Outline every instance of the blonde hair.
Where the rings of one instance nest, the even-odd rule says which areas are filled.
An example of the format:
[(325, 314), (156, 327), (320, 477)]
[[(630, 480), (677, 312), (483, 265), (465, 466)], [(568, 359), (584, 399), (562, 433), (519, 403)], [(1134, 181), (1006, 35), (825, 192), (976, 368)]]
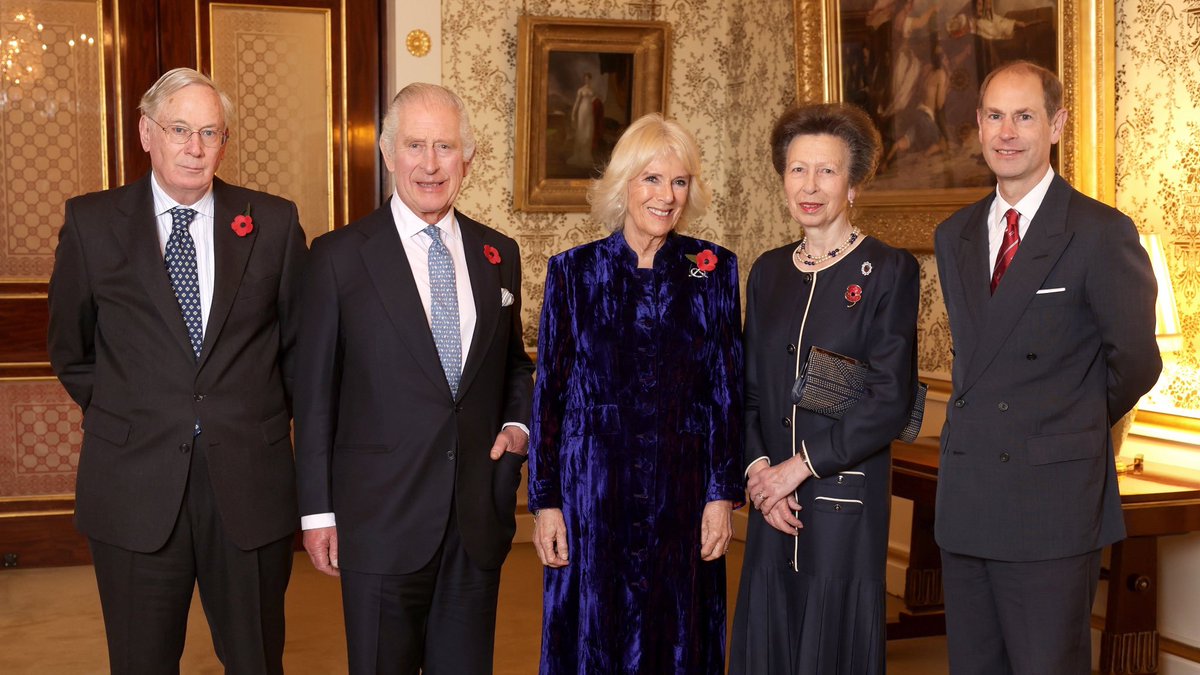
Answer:
[(463, 159), (468, 162), (472, 160), (476, 147), (476, 142), (470, 125), (469, 114), (465, 105), (461, 98), (449, 89), (439, 85), (417, 82), (408, 85), (396, 94), (389, 106), (381, 126), (380, 139), (381, 149), (389, 158), (393, 156), (396, 137), (399, 132), (400, 114), (406, 105), (418, 102), (441, 104), (455, 109), (458, 115), (460, 136), (463, 147)]
[(231, 127), (234, 116), (234, 107), (230, 98), (206, 75), (190, 68), (175, 68), (162, 75), (141, 98), (138, 109), (142, 115), (155, 119), (160, 108), (173, 94), (191, 85), (199, 85), (209, 87), (218, 95), (226, 128)]
[(646, 166), (659, 157), (670, 154), (682, 162), (691, 177), (688, 188), (688, 199), (680, 220), (682, 224), (702, 215), (710, 202), (711, 193), (700, 175), (701, 163), (699, 147), (693, 135), (676, 122), (664, 119), (660, 113), (652, 113), (639, 118), (624, 132), (614, 148), (611, 158), (601, 178), (592, 182), (587, 194), (592, 217), (614, 233), (624, 226), (627, 206), (626, 199), (629, 182), (644, 170)]

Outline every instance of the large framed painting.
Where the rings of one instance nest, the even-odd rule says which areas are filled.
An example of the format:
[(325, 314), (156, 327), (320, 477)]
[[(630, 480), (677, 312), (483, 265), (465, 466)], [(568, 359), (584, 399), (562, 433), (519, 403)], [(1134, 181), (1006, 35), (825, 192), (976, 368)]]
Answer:
[(669, 60), (669, 25), (662, 22), (619, 21), (523, 16), (519, 19), (514, 196), (514, 208), (526, 211), (556, 212), (587, 211), (586, 191), (590, 180), (600, 175), (618, 138), (635, 119), (647, 113), (665, 111)]
[(993, 190), (994, 180), (982, 156), (975, 122), (979, 85), (993, 67), (1018, 58), (1033, 61), (1056, 71), (1064, 83), (1064, 104), (1069, 112), (1066, 131), (1055, 153), (1055, 169), (1081, 191), (1111, 204), (1114, 196), (1114, 77), (1112, 0), (794, 0), (798, 99), (803, 102), (843, 100), (864, 107), (879, 128), (884, 140), (883, 158), (877, 176), (856, 201), (856, 222), (890, 243), (923, 253), (932, 250), (932, 229), (948, 215)]

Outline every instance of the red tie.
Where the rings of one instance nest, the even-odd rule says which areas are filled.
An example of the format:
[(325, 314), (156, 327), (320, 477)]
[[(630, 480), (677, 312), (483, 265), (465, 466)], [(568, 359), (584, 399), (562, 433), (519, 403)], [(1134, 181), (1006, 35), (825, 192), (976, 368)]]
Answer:
[(1015, 256), (1020, 243), (1019, 226), (1019, 213), (1014, 209), (1010, 209), (1005, 212), (1006, 226), (1001, 247), (996, 260), (990, 286), (991, 292), (993, 295), (1004, 274)]

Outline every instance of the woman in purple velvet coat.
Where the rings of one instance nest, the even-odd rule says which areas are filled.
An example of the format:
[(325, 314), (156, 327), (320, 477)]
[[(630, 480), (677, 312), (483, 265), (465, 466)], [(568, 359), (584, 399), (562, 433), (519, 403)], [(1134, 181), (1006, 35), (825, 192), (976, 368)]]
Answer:
[(636, 121), (619, 140), (605, 173), (589, 192), (593, 216), (614, 231), (610, 236), (550, 258), (539, 335), (538, 369), (530, 443), (529, 504), (535, 516), (534, 542), (545, 568), (541, 674), (723, 674), (726, 612), (725, 553), (731, 534), (730, 512), (743, 498), (740, 463), (741, 388), (742, 364), (738, 275), (735, 255), (715, 244), (675, 233), (676, 225), (701, 213), (710, 196), (700, 177), (699, 151), (692, 136), (677, 124), (652, 114)]

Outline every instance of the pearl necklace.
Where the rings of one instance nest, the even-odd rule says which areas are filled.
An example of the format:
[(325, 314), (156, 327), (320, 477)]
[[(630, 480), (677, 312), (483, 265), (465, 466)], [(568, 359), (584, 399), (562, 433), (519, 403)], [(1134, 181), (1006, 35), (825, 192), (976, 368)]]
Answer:
[(848, 238), (844, 243), (821, 256), (813, 256), (807, 252), (807, 237), (804, 237), (797, 248), (794, 253), (794, 257), (797, 263), (811, 267), (836, 257), (844, 250), (853, 245), (861, 233), (857, 227), (853, 227)]

